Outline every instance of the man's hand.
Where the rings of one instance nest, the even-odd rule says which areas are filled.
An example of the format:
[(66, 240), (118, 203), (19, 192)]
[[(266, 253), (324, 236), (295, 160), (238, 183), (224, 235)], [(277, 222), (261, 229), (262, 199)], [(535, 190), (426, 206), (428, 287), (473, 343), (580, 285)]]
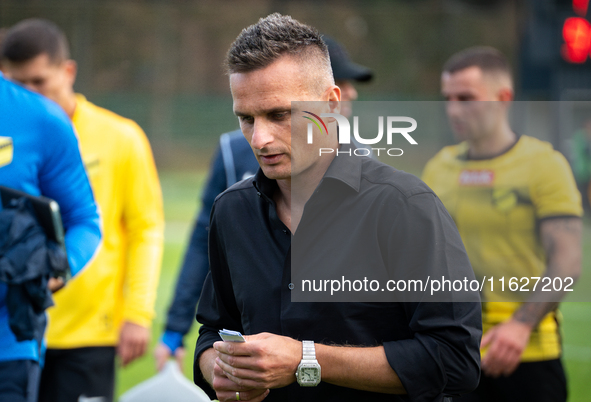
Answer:
[[(167, 345), (162, 342), (159, 342), (155, 349), (154, 354), (156, 362), (157, 370), (161, 371), (168, 360), (171, 357), (172, 353), (170, 349)], [(183, 347), (178, 347), (174, 353), (174, 357), (178, 365), (181, 372), (183, 371), (183, 360), (185, 356), (186, 352)]]
[(47, 287), (50, 291), (50, 292), (54, 293), (61, 289), (65, 284), (62, 278), (55, 278), (51, 277), (53, 278), (49, 278)]
[(238, 385), (233, 381), (227, 378), (224, 372), (216, 363), (218, 353), (212, 348), (203, 352), (199, 360), (199, 365), (203, 375), (206, 380), (216, 392), (217, 397), (221, 401), (233, 401), (237, 400), (237, 393), (238, 391), (240, 400), (247, 400), (257, 402), (262, 401), (269, 393), (269, 389), (253, 389)]
[(264, 400), (269, 393), (269, 389), (254, 389), (239, 385), (235, 382), (229, 379), (219, 365), (215, 364), (213, 372), (213, 383), (212, 385), (220, 402), (225, 401), (234, 401), (238, 400), (236, 392), (239, 392), (239, 400), (244, 401), (252, 401), (256, 402)]
[(230, 342), (215, 342), (213, 347), (217, 354), (216, 365), (228, 379), (241, 386), (254, 389), (264, 390), (286, 386), (296, 381), (295, 373), (302, 357), (302, 343), (291, 338), (267, 333), (262, 333), (246, 337), (246, 342), (242, 343)]
[(124, 367), (137, 358), (142, 356), (146, 351), (150, 336), (150, 332), (148, 328), (127, 321), (123, 323), (120, 333), (119, 343), (117, 347), (117, 353), (120, 357), (122, 366)]
[(492, 328), (482, 337), (481, 348), (490, 347), (481, 362), (482, 371), (487, 375), (495, 378), (501, 375), (507, 376), (513, 373), (519, 364), (521, 356), (528, 343), (531, 332), (531, 326), (513, 319), (511, 319), (503, 323), (499, 324)]

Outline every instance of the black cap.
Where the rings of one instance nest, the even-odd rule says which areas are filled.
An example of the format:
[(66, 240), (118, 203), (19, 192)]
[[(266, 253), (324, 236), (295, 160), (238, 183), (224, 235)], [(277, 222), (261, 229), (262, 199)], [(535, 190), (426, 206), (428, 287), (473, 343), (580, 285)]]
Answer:
[(370, 81), (373, 77), (373, 71), (366, 67), (352, 62), (346, 49), (339, 43), (335, 40), (326, 36), (322, 38), (328, 47), (333, 73), (335, 80), (352, 80), (360, 82)]

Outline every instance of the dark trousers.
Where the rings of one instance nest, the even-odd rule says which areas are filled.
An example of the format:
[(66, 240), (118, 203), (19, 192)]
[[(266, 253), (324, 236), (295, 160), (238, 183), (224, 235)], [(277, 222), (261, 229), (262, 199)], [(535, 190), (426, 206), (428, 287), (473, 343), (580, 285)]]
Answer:
[(107, 402), (113, 402), (115, 367), (115, 347), (86, 347), (71, 349), (48, 349), (46, 353), (45, 364), (41, 374), (41, 383), (39, 393), (39, 402), (77, 402), (81, 395), (88, 397), (104, 397)]
[(0, 402), (36, 402), (37, 396), (37, 392), (39, 381), (39, 367), (38, 363), (30, 360), (16, 360), (14, 361), (8, 361), (0, 362)]
[(565, 402), (567, 398), (567, 386), (565, 373), (560, 359), (546, 361), (521, 363), (513, 374), (507, 377), (491, 378), (483, 374), (476, 390), (469, 394), (453, 399), (458, 402), (533, 402)]

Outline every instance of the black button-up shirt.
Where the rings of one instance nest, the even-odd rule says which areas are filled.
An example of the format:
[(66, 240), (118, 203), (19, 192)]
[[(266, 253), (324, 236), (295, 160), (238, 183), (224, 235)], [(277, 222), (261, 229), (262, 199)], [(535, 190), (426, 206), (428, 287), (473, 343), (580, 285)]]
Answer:
[[(273, 194), (278, 191), (276, 182), (265, 177), (261, 170), (253, 177), (231, 187), (217, 198), (212, 210), (209, 240), (210, 272), (207, 276), (198, 309), (197, 320), (202, 324), (195, 352), (194, 378), (197, 385), (212, 392), (201, 373), (198, 362), (200, 355), (220, 339), (217, 331), (223, 328), (238, 330), (245, 334), (266, 332), (333, 345), (374, 346), (383, 345), (388, 361), (409, 395), (391, 395), (355, 390), (322, 382), (316, 387), (301, 387), (296, 383), (284, 388), (271, 390), (267, 401), (439, 401), (443, 396), (465, 393), (476, 387), (479, 376), (481, 324), (480, 303), (384, 302), (292, 302), (291, 295), (300, 284), (292, 279), (292, 255), (299, 240), (304, 245), (321, 244), (322, 238), (315, 242), (310, 236), (330, 236), (330, 230), (343, 230), (320, 216), (342, 216), (375, 222), (376, 232), (388, 229), (387, 236), (351, 235), (357, 242), (354, 248), (344, 247), (338, 250), (339, 260), (357, 260), (360, 250), (381, 249), (380, 257), (393, 272), (407, 264), (441, 266), (448, 270), (450, 264), (470, 277), (472, 271), (455, 225), (434, 193), (417, 178), (366, 157), (340, 155), (335, 158), (306, 206), (293, 240), (290, 232), (277, 215)], [(327, 258), (335, 257), (333, 253), (326, 253)], [(316, 259), (323, 253), (313, 253)]]

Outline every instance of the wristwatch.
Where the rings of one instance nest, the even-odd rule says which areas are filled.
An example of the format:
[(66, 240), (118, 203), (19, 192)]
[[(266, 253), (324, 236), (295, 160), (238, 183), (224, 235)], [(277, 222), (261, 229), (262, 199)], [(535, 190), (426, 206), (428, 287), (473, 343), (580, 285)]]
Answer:
[(297, 368), (295, 375), (300, 386), (309, 387), (317, 386), (321, 380), (321, 368), (316, 358), (314, 342), (312, 341), (302, 341), (302, 346), (303, 352), (301, 361)]

